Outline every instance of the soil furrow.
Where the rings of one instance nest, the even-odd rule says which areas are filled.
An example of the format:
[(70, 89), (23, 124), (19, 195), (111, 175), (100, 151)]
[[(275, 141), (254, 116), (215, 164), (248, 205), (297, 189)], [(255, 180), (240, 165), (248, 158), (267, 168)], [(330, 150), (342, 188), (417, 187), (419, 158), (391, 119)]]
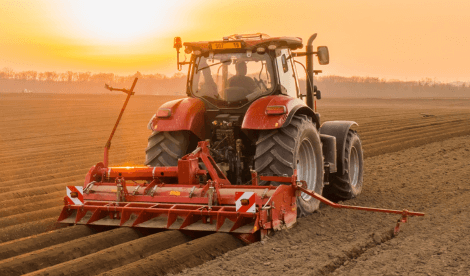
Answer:
[(61, 173), (57, 173), (45, 171), (42, 171), (40, 178), (34, 177), (19, 179), (12, 181), (6, 181), (0, 188), (0, 194), (12, 192), (20, 190), (24, 190), (34, 188), (45, 187), (53, 185), (60, 183), (68, 183), (81, 181), (83, 182), (84, 177), (86, 174), (85, 170), (66, 170), (66, 172)]
[(48, 275), (46, 276), (73, 274), (74, 275), (94, 275), (108, 271), (118, 267), (124, 266), (145, 258), (159, 252), (187, 242), (191, 240), (189, 237), (176, 230), (174, 231), (167, 231), (154, 234), (124, 243), (66, 262), (49, 267), (33, 272), (27, 275)]
[(83, 185), (83, 181), (77, 181), (73, 182), (56, 184), (44, 187), (29, 188), (21, 190), (11, 192), (3, 193), (1, 197), (0, 198), (0, 202), (3, 201), (18, 198), (29, 197), (53, 193), (59, 191), (65, 191), (65, 187), (69, 185), (71, 186), (74, 185), (78, 186)]
[(369, 239), (367, 239), (355, 244), (350, 248), (346, 250), (343, 250), (341, 255), (335, 257), (328, 263), (321, 267), (317, 268), (313, 275), (328, 275), (335, 272), (336, 270), (352, 260), (358, 258), (369, 250), (378, 246), (390, 240), (395, 237), (393, 230), (389, 230), (382, 233), (375, 233), (371, 234)]
[(410, 118), (402, 120), (391, 119), (391, 120), (377, 124), (371, 122), (371, 123), (362, 124), (359, 126), (362, 132), (372, 135), (379, 135), (385, 132), (390, 130), (394, 131), (399, 130), (406, 128), (410, 128), (424, 126), (434, 123), (444, 123), (455, 120), (468, 118), (468, 116), (463, 116), (459, 114), (456, 116), (452, 116), (440, 117), (439, 120), (435, 119), (421, 118)]
[(462, 126), (466, 126), (468, 127), (470, 123), (470, 119), (466, 120), (460, 120), (443, 124), (431, 124), (419, 127), (407, 129), (395, 130), (391, 130), (380, 134), (372, 135), (367, 135), (366, 137), (362, 137), (365, 135), (361, 135), (361, 140), (365, 143), (382, 141), (394, 139), (395, 137), (399, 137), (418, 134), (419, 133), (428, 133), (436, 131), (443, 130), (450, 128), (458, 127)]
[(63, 206), (63, 201), (60, 197), (56, 198), (51, 197), (47, 199), (49, 200), (41, 201), (31, 201), (31, 203), (7, 208), (0, 209), (1, 210), (0, 214), (0, 218), (7, 217), (15, 215), (22, 214), (30, 212), (35, 211), (46, 209), (54, 207)]
[(52, 193), (34, 196), (28, 197), (9, 199), (11, 200), (0, 201), (0, 210), (2, 210), (6, 208), (10, 208), (14, 207), (19, 206), (30, 204), (33, 202), (38, 202), (45, 201), (53, 199), (62, 198), (64, 197), (63, 191), (57, 191), (53, 193)]
[[(78, 138), (65, 136), (61, 139), (46, 136), (42, 138), (28, 140), (25, 142), (16, 141), (18, 142), (8, 142), (9, 146), (10, 144), (12, 149), (2, 153), (3, 156), (13, 155), (19, 152), (27, 151), (36, 146), (39, 145), (39, 151), (47, 147), (53, 148), (57, 146), (56, 141), (60, 141), (68, 146), (70, 144), (71, 146), (76, 145), (81, 141), (86, 143), (87, 140), (96, 145), (101, 144), (99, 141), (103, 141), (106, 142), (108, 134), (102, 134), (104, 135), (96, 136), (86, 135)], [(145, 130), (141, 130), (135, 133), (140, 134), (139, 137), (143, 137), (148, 130), (145, 127)], [(122, 137), (132, 138), (126, 135), (121, 135), (122, 131), (120, 128), (116, 134)], [(133, 129), (129, 129), (128, 132), (133, 133)]]
[(456, 113), (440, 114), (435, 116), (426, 118), (419, 115), (415, 117), (405, 116), (401, 118), (393, 116), (388, 119), (383, 121), (377, 120), (371, 121), (359, 126), (366, 131), (377, 131), (377, 133), (380, 133), (381, 129), (394, 127), (395, 128), (406, 127), (410, 127), (417, 124), (425, 124), (435, 122), (442, 122), (452, 120), (461, 119), (465, 119), (469, 117), (470, 113)]
[(449, 133), (449, 134), (454, 133), (461, 132), (465, 134), (470, 128), (469, 126), (465, 125), (460, 125), (448, 128), (438, 129), (428, 132), (421, 133), (417, 132), (413, 132), (408, 135), (403, 135), (391, 137), (391, 139), (375, 141), (375, 140), (363, 143), (364, 148), (375, 148), (385, 146), (390, 146), (390, 145), (403, 143), (405, 141), (409, 141), (411, 142), (415, 140), (426, 139), (433, 142), (432, 137), (440, 137), (444, 134)]
[(50, 208), (19, 214), (6, 217), (0, 218), (0, 229), (10, 226), (18, 224), (45, 219), (53, 217), (58, 218), (60, 213), (63, 208), (63, 204), (62, 206), (55, 206)]
[(194, 267), (234, 249), (243, 246), (242, 242), (230, 234), (224, 233), (215, 233), (181, 245), (176, 246), (138, 261), (107, 272), (100, 275), (165, 275), (169, 273), (176, 273), (188, 268)]
[(444, 139), (448, 139), (461, 136), (466, 136), (470, 134), (470, 130), (467, 126), (465, 129), (458, 131), (453, 131), (431, 136), (426, 136), (414, 139), (403, 138), (398, 141), (396, 140), (390, 144), (386, 142), (381, 142), (371, 145), (364, 147), (364, 154), (366, 157), (370, 157), (402, 150), (430, 143), (439, 141)]
[(35, 221), (30, 221), (25, 223), (13, 225), (8, 227), (0, 228), (0, 243), (22, 238), (42, 233), (58, 228), (63, 227), (62, 225), (58, 225), (57, 222), (58, 217), (51, 217)]
[[(19, 172), (18, 174), (10, 174), (10, 177), (1, 184), (0, 187), (1, 192), (13, 191), (19, 189), (16, 186), (24, 185), (24, 187), (34, 187), (36, 183), (45, 182), (50, 185), (59, 181), (71, 181), (78, 180), (78, 176), (82, 176), (82, 181), (88, 170), (98, 162), (102, 162), (99, 158), (95, 158), (92, 162), (79, 162), (82, 160), (75, 160), (74, 163), (59, 168), (38, 170), (42, 173), (27, 173), (23, 175)], [(123, 164), (128, 164), (134, 160), (143, 159), (142, 155), (140, 154), (133, 156), (113, 156), (110, 161), (110, 166), (119, 166)]]
[(141, 236), (138, 231), (131, 228), (124, 227), (80, 238), (41, 249), (0, 261), (0, 275), (20, 275), (35, 271), (44, 268), (75, 259), (113, 246), (137, 239)]
[(91, 228), (87, 226), (81, 225), (70, 227), (55, 230), (44, 233), (23, 238), (4, 243), (0, 243), (0, 260), (1, 260), (28, 253), (34, 251), (47, 247), (66, 242), (79, 238), (90, 235), (95, 234), (95, 231)]
[[(17, 160), (30, 160), (36, 157), (45, 158), (46, 161), (54, 158), (61, 158), (61, 154), (68, 154), (80, 156), (88, 156), (90, 153), (102, 155), (104, 147), (102, 144), (96, 141), (102, 141), (106, 142), (107, 137), (103, 137), (87, 142), (83, 140), (92, 138), (87, 137), (76, 143), (70, 143), (67, 141), (59, 141), (63, 146), (54, 144), (52, 145), (44, 145), (39, 141), (35, 141), (33, 146), (22, 149), (15, 148), (0, 162), (8, 164), (10, 162)], [(145, 142), (150, 133), (146, 132), (141, 135), (142, 139), (132, 140), (129, 138), (113, 143), (112, 151), (117, 152), (122, 151), (131, 146), (136, 148), (140, 147), (145, 148), (146, 144), (141, 144), (138, 140)], [(32, 147), (34, 147), (34, 152), (30, 152)]]

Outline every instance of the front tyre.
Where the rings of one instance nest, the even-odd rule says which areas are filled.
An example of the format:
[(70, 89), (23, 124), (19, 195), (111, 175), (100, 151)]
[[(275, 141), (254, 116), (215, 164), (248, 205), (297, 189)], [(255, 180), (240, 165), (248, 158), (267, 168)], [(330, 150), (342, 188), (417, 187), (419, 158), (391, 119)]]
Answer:
[(185, 131), (176, 131), (166, 132), (154, 131), (148, 139), (148, 145), (146, 149), (146, 159), (145, 164), (152, 167), (173, 166), (177, 166), (178, 162), (178, 159), (185, 155), (187, 152), (189, 144), (189, 134)]
[[(256, 144), (255, 165), (255, 170), (262, 175), (293, 175), (295, 169), (297, 169), (298, 180), (305, 180), (307, 183), (307, 188), (321, 195), (323, 188), (323, 158), (321, 144), (319, 135), (315, 126), (306, 116), (294, 116), (291, 122), (288, 126), (278, 129), (272, 130), (260, 131), (259, 137)], [(297, 199), (297, 216), (301, 217), (312, 213), (319, 208), (319, 201), (306, 194), (302, 193)], [(279, 185), (279, 183), (261, 183), (265, 185)]]
[(344, 163), (345, 168), (344, 173), (338, 172), (332, 175), (329, 185), (325, 186), (324, 191), (325, 196), (335, 201), (346, 200), (356, 197), (361, 193), (363, 185), (363, 157), (362, 144), (358, 134), (353, 130), (349, 130), (345, 144)]

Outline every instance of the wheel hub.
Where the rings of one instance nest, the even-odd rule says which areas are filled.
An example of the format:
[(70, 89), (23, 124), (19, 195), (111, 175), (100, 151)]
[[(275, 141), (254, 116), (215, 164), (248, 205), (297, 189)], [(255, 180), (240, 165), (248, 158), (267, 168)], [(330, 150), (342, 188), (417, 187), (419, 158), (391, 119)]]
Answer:
[[(307, 185), (307, 189), (315, 191), (316, 181), (317, 176), (316, 173), (316, 164), (314, 148), (310, 140), (304, 139), (301, 143), (299, 149), (296, 162), (297, 167), (297, 173), (298, 179), (306, 181)], [(301, 197), (306, 201), (308, 201), (312, 198), (309, 194), (301, 193)]]
[(350, 159), (349, 169), (350, 175), (350, 180), (351, 186), (356, 187), (357, 183), (358, 185), (359, 171), (359, 160), (358, 153), (355, 147), (353, 147), (351, 148)]

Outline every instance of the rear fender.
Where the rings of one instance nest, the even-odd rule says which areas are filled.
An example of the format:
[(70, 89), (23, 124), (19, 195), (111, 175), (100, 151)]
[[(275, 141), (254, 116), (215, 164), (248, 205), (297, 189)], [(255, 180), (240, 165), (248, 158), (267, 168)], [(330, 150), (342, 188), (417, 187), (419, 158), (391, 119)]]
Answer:
[(336, 137), (337, 164), (337, 172), (344, 174), (346, 169), (344, 165), (345, 148), (345, 144), (347, 137), (348, 132), (352, 125), (359, 125), (353, 121), (329, 121), (322, 124), (320, 128), (320, 134), (324, 134)]
[[(303, 114), (312, 118), (318, 127), (319, 125), (319, 116), (314, 113), (303, 101), (299, 99), (281, 95), (274, 95), (261, 98), (252, 103), (244, 117), (242, 125), (242, 129), (253, 129), (257, 130), (276, 129), (286, 126), (290, 123), (294, 115)], [(266, 109), (269, 106), (286, 106), (286, 113), (281, 115), (266, 115)]]
[(202, 140), (205, 138), (205, 125), (204, 127), (205, 119), (205, 108), (204, 104), (201, 100), (194, 98), (185, 98), (168, 102), (160, 106), (159, 110), (164, 109), (170, 110), (170, 116), (165, 118), (159, 117), (155, 114), (150, 121), (148, 127), (153, 131), (174, 131), (185, 130), (190, 131)]

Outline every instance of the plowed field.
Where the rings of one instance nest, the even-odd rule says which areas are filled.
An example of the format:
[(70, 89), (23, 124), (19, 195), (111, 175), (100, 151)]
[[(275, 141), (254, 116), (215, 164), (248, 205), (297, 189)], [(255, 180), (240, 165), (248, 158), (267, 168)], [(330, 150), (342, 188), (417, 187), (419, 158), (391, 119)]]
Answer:
[[(469, 216), (470, 196), (470, 100), (366, 99), (324, 99), (317, 103), (323, 120), (353, 120), (359, 123), (358, 131), (362, 139), (366, 159), (363, 194), (347, 204), (399, 209), (406, 208), (427, 213), (424, 218), (411, 218), (397, 237), (390, 234), (397, 217), (392, 215), (333, 209), (322, 206), (319, 212), (300, 220), (294, 228), (277, 233), (266, 241), (245, 246), (231, 236), (220, 233), (194, 239), (175, 231), (155, 233), (141, 233), (129, 228), (113, 229), (97, 233), (82, 225), (52, 230), (61, 208), (66, 185), (83, 185), (84, 176), (91, 166), (103, 159), (103, 148), (124, 100), (123, 95), (84, 95), (0, 94), (0, 275), (18, 275), (22, 274), (59, 275), (69, 274), (88, 275), (100, 274), (113, 275), (186, 273), (192, 275), (274, 275), (281, 274), (304, 275), (334, 274), (343, 275), (380, 275), (427, 274), (431, 275), (468, 274), (470, 270)], [(147, 123), (159, 105), (175, 97), (135, 96), (131, 100), (113, 140), (110, 152), (110, 165), (142, 165), (148, 136)]]

